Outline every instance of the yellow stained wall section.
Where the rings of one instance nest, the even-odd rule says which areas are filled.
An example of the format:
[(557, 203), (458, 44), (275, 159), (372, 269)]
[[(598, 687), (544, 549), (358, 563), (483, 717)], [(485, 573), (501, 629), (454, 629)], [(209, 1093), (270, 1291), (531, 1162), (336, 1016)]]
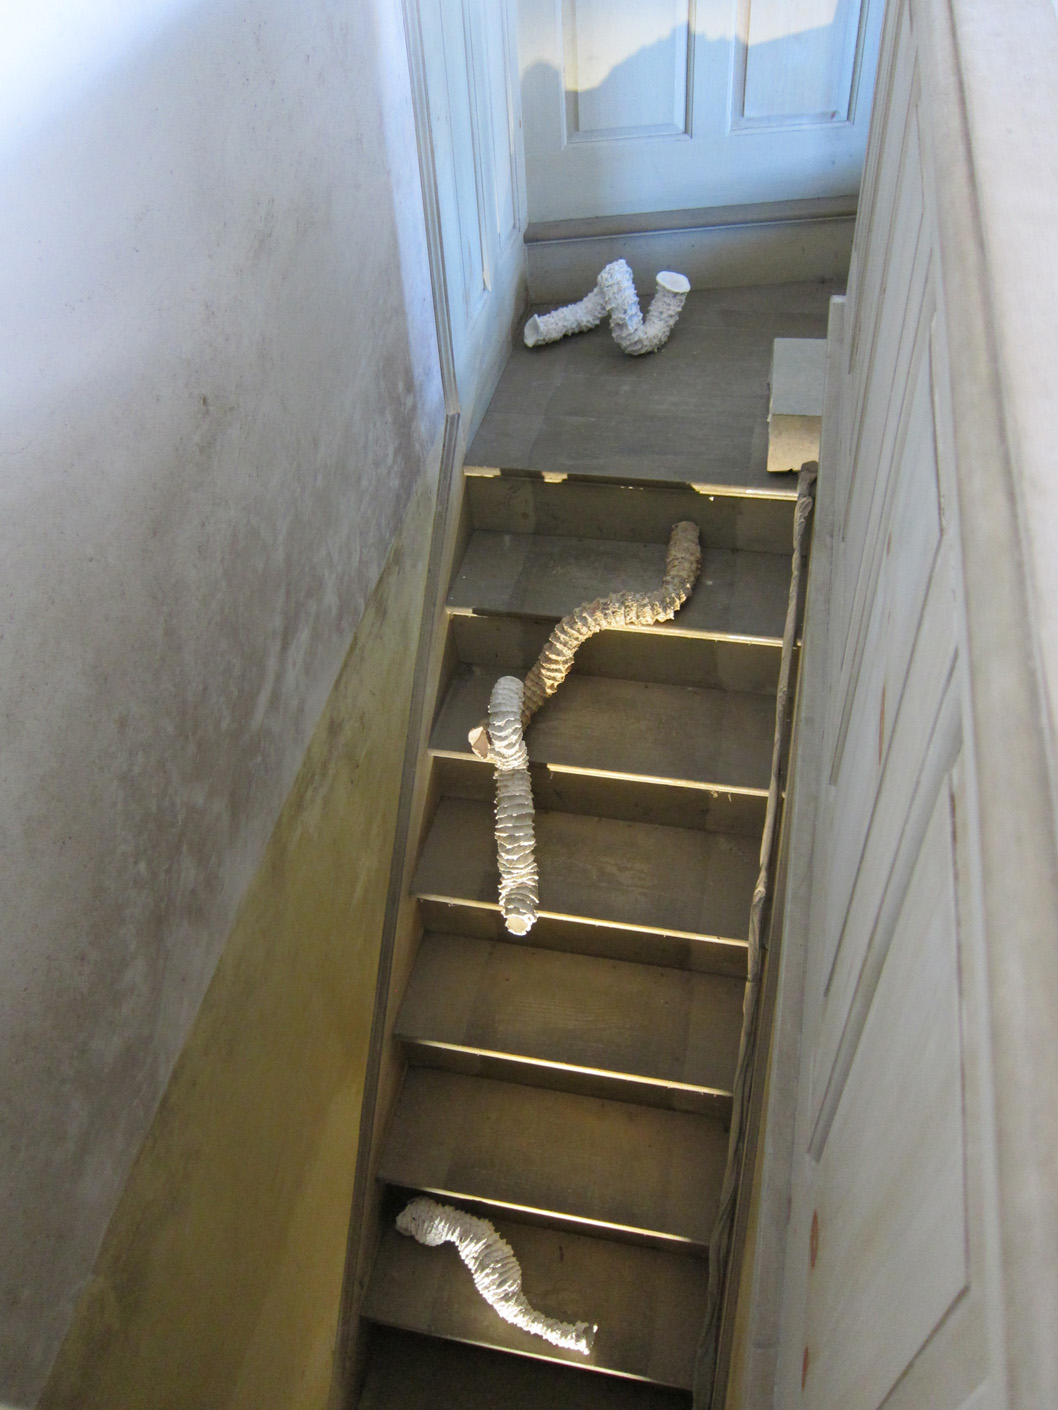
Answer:
[(65, 1410), (299, 1410), (326, 1406), (339, 1303), (365, 1071), (433, 506), (433, 479), (426, 475), (419, 484), (228, 942), (113, 1219), (40, 1404)]

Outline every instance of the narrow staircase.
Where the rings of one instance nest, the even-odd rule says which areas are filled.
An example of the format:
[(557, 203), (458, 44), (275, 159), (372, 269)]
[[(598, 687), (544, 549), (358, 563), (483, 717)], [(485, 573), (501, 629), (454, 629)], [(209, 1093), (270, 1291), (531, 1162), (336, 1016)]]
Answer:
[[(446, 668), (430, 741), (433, 808), (412, 885), (425, 929), (395, 1027), (408, 1067), (381, 1157), (385, 1226), (363, 1309), (370, 1337), (361, 1410), (488, 1410), (514, 1406), (659, 1410), (687, 1406), (708, 1281), (708, 1242), (723, 1176), (746, 968), (746, 935), (769, 781), (777, 677), (790, 574), (794, 476), (765, 476), (761, 438), (771, 337), (818, 335), (829, 288), (692, 294), (679, 329), (664, 352), (633, 364), (599, 331), (549, 350), (515, 351), (465, 466), (463, 550), (448, 593)], [(558, 619), (586, 600), (624, 587), (639, 592), (660, 583), (670, 529), (680, 519), (699, 524), (704, 555), (699, 583), (672, 623), (603, 633), (581, 647), (573, 673), (528, 727), (540, 878), (539, 921), (522, 941), (505, 932), (497, 901), (491, 767), (471, 753), (467, 732), (482, 720), (497, 675), (526, 673)], [(528, 1300), (548, 1316), (599, 1325), (591, 1355), (558, 1349), (503, 1322), (478, 1294), (454, 1247), (426, 1248), (396, 1232), (393, 1220), (408, 1198), (423, 1193), (490, 1219), (516, 1251)], [(662, 394), (675, 398), (701, 439), (668, 455), (605, 454), (607, 438), (634, 444)], [(584, 436), (584, 419), (602, 429), (602, 451)], [(579, 378), (583, 417), (567, 397)], [(577, 422), (564, 438), (552, 423)]]

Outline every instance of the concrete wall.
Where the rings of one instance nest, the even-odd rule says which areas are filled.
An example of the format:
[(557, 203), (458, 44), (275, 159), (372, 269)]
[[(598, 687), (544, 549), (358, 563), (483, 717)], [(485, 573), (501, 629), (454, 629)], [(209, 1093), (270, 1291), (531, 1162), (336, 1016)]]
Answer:
[(179, 1410), (205, 1406), (237, 1410), (323, 1410), (327, 1400), (340, 1297), (390, 852), (393, 843), (416, 634), (421, 611), (433, 497), (433, 478), (425, 474), (418, 483), (389, 562), (361, 620), (354, 642), (246, 898), (113, 1219), (40, 1404), (52, 1410)]
[[(442, 415), (407, 75), (398, 6), (319, 0), (152, 0), (107, 28), (107, 7), (84, 5), (97, 27), (77, 23), (76, 4), (34, 6), (41, 18), (63, 12), (47, 51), (74, 58), (21, 88), (0, 113), (0, 894), (0, 1398), (35, 1404), (82, 1292), (89, 1289), (49, 1403), (96, 1403), (78, 1385), (92, 1345), (135, 1345), (154, 1380), (152, 1404), (217, 1405), (230, 1401), (299, 1219), (311, 1225), (313, 1150), (355, 1150), (359, 1006), (370, 998), (389, 816), (359, 833), (357, 819), (397, 781), (402, 708)], [(320, 847), (346, 857), (352, 879), (335, 916), (311, 923), (299, 906), (311, 879), (312, 836), (285, 816), (264, 852), (322, 713), (323, 723), (298, 787), (325, 788), (330, 760), (343, 759), (347, 793), (324, 809)], [(333, 987), (331, 1022), (306, 1022), (296, 983), (283, 1004), (267, 975), (299, 975), (302, 944), (306, 970)], [(148, 1295), (180, 1268), (173, 1297), (194, 1312), (198, 1331), (170, 1338)], [(265, 1024), (295, 1034), (297, 1085), (263, 1074)], [(388, 735), (382, 741), (366, 725), (367, 681), (385, 679)], [(369, 600), (377, 617), (339, 684), (324, 710)], [(146, 1261), (124, 1286), (108, 1280), (122, 1248)], [(142, 1145), (193, 1025), (182, 1075)], [(241, 1224), (206, 1214), (212, 1204), (255, 1211)], [(158, 1152), (179, 1161), (158, 1184)], [(350, 945), (348, 967), (334, 958), (340, 936)], [(148, 1404), (122, 1389), (109, 1404)], [(393, 583), (375, 590), (391, 552)], [(194, 1023), (223, 951), (211, 997)]]

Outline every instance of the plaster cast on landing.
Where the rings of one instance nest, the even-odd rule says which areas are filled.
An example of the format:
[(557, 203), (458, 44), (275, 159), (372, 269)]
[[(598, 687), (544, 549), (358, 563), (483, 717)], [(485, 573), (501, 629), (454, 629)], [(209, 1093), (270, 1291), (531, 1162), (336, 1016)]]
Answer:
[(631, 270), (625, 260), (620, 259), (606, 265), (600, 273), (596, 286), (584, 299), (545, 315), (533, 315), (525, 325), (524, 342), (530, 347), (594, 328), (608, 311), (615, 341), (627, 355), (637, 356), (658, 350), (667, 340), (678, 318), (690, 288), (689, 280), (684, 275), (662, 270), (656, 277), (656, 291), (645, 320), (641, 313)]
[(422, 1196), (410, 1202), (396, 1219), (398, 1231), (434, 1248), (449, 1240), (455, 1244), (462, 1260), (470, 1270), (478, 1291), (504, 1320), (559, 1347), (589, 1356), (597, 1327), (584, 1322), (565, 1323), (537, 1312), (528, 1303), (522, 1291), (521, 1267), (511, 1247), (497, 1232), (490, 1222)]

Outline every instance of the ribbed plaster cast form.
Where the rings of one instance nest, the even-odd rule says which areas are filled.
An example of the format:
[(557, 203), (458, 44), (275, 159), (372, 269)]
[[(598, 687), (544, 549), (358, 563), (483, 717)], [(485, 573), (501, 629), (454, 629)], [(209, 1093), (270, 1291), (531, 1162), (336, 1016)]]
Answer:
[(690, 594), (699, 573), (701, 561), (698, 526), (684, 520), (673, 526), (667, 551), (665, 576), (656, 592), (634, 593), (624, 591), (583, 604), (559, 622), (525, 680), (522, 719), (523, 729), (543, 702), (556, 691), (571, 669), (576, 651), (584, 641), (604, 629), (620, 627), (644, 627), (671, 620)]
[(496, 769), (495, 830), (500, 877), (499, 900), (506, 927), (512, 934), (525, 935), (535, 922), (538, 899), (538, 876), (535, 854), (532, 795), (527, 752), (522, 733), (523, 685), (516, 677), (505, 676), (498, 679), (490, 697), (488, 722), (489, 758)]
[(689, 280), (683, 275), (670, 271), (660, 271), (656, 277), (656, 291), (645, 320), (642, 316), (630, 266), (621, 258), (605, 266), (599, 275), (596, 286), (584, 299), (545, 315), (532, 315), (524, 328), (524, 342), (530, 347), (594, 328), (609, 312), (613, 337), (626, 354), (636, 356), (655, 351), (666, 342), (677, 320), (690, 288)]
[(396, 1229), (429, 1247), (452, 1241), (472, 1275), (477, 1290), (504, 1320), (561, 1348), (589, 1355), (597, 1327), (584, 1322), (565, 1323), (539, 1313), (530, 1306), (523, 1293), (521, 1267), (511, 1247), (497, 1232), (490, 1222), (425, 1197), (410, 1202), (397, 1218)]
[(556, 691), (571, 669), (578, 646), (604, 628), (653, 625), (673, 618), (692, 590), (702, 564), (697, 525), (683, 520), (673, 527), (667, 552), (665, 576), (656, 592), (638, 594), (625, 591), (585, 603), (559, 622), (522, 685), (515, 677), (500, 677), (490, 699), (488, 723), (470, 730), (469, 741), (475, 753), (496, 766), (496, 834), (500, 883), (499, 898), (507, 929), (513, 934), (525, 935), (535, 922), (538, 897), (538, 875), (534, 852), (533, 811), (527, 752), (522, 734), (536, 710)]

